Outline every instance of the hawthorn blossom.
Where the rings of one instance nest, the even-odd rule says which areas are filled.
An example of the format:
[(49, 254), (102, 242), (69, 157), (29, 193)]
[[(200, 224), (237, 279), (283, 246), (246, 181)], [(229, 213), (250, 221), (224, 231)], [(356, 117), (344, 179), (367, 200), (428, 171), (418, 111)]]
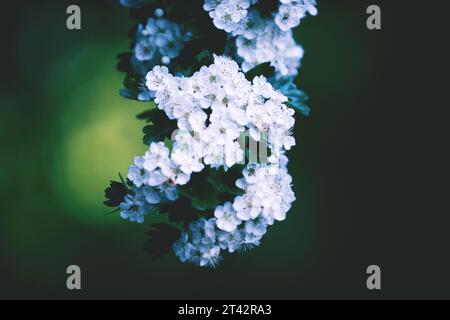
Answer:
[(292, 179), (287, 172), (287, 159), (283, 153), (296, 143), (291, 130), (295, 124), (294, 111), (286, 105), (287, 97), (275, 90), (264, 76), (254, 78), (252, 82), (247, 80), (236, 62), (227, 57), (215, 56), (213, 64), (202, 68), (190, 77), (178, 77), (171, 75), (166, 67), (156, 66), (146, 76), (148, 89), (155, 92), (157, 108), (165, 112), (168, 118), (177, 122), (178, 130), (172, 135), (173, 143), (170, 150), (163, 142), (152, 142), (143, 157), (137, 157), (129, 170), (128, 178), (142, 195), (139, 199), (128, 197), (123, 205), (124, 215), (140, 221), (144, 219), (137, 206), (132, 205), (137, 201), (144, 202), (148, 207), (171, 201), (176, 201), (179, 195), (176, 188), (189, 183), (191, 176), (203, 170), (205, 166), (228, 169), (244, 161), (244, 152), (238, 140), (244, 132), (249, 131), (251, 136), (258, 141), (264, 138), (271, 151), (270, 163), (249, 164), (244, 167), (241, 178), (236, 181), (236, 186), (243, 190), (244, 194), (215, 208), (213, 218), (194, 221), (173, 246), (174, 251), (181, 261), (189, 261), (202, 266), (216, 266), (221, 259), (221, 251), (234, 252), (258, 245), (268, 226), (285, 219), (295, 197), (291, 187)]
[(281, 0), (277, 11), (273, 12), (273, 19), (263, 18), (257, 9), (259, 0), (205, 0), (204, 10), (209, 12), (214, 24), (217, 28), (225, 31), (235, 38), (238, 56), (243, 59), (242, 67), (245, 72), (262, 63), (269, 62), (276, 70), (279, 76), (296, 76), (303, 54), (303, 49), (294, 41), (292, 29), (298, 26), (300, 22), (308, 14), (317, 15), (316, 0)]
[(217, 219), (217, 227), (222, 230), (228, 232), (233, 232), (241, 222), (241, 220), (236, 216), (236, 212), (233, 208), (232, 204), (230, 202), (226, 202), (224, 206), (220, 206), (215, 209), (214, 215)]

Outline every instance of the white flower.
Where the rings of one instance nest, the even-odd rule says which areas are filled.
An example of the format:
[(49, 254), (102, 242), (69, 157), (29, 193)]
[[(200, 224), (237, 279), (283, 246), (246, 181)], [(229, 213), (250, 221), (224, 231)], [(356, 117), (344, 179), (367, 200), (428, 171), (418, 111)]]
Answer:
[(233, 232), (229, 232), (219, 231), (218, 234), (218, 240), (220, 248), (223, 249), (227, 250), (231, 253), (235, 252), (235, 251), (240, 249), (242, 244), (244, 240), (245, 232), (242, 231), (244, 230), (237, 229)]
[(224, 148), (222, 145), (208, 144), (210, 145), (205, 145), (205, 154), (203, 160), (205, 164), (210, 166), (214, 168), (218, 168), (224, 164)]
[(146, 170), (144, 170), (144, 165), (145, 161), (143, 157), (135, 157), (134, 160), (134, 164), (129, 167), (129, 169), (127, 177), (130, 181), (134, 183), (135, 186), (139, 188), (140, 187), (145, 183), (148, 178), (148, 174)]
[(191, 175), (186, 173), (182, 172), (180, 168), (172, 162), (168, 162), (168, 163), (162, 165), (161, 167), (161, 171), (162, 175), (174, 185), (183, 185), (187, 184), (190, 179)]
[(147, 82), (150, 90), (154, 90), (158, 109), (163, 110), (169, 118), (177, 122), (179, 130), (173, 135), (173, 144), (171, 152), (163, 143), (152, 143), (142, 159), (137, 158), (128, 175), (136, 182), (146, 186), (144, 194), (147, 204), (156, 204), (178, 199), (176, 187), (188, 183), (192, 175), (203, 170), (205, 165), (215, 168), (223, 167), (225, 170), (244, 160), (244, 152), (241, 148), (240, 142), (241, 134), (247, 129), (253, 139), (264, 142), (271, 150), (270, 163), (250, 164), (243, 168), (243, 178), (236, 180), (236, 186), (244, 190), (245, 194), (215, 209), (213, 219), (197, 221), (191, 224), (189, 234), (184, 235), (174, 246), (174, 250), (181, 260), (193, 262), (202, 266), (215, 266), (220, 259), (220, 249), (225, 249), (231, 252), (258, 245), (268, 226), (277, 221), (285, 219), (295, 197), (291, 187), (292, 179), (287, 173), (285, 151), (295, 145), (295, 140), (292, 136), (292, 129), (295, 123), (294, 111), (286, 106), (287, 97), (276, 91), (265, 77), (255, 77), (252, 83), (245, 79), (236, 62), (228, 58), (215, 56), (214, 64), (202, 68), (191, 77), (173, 77), (165, 67), (155, 67), (147, 76)]
[(203, 130), (205, 127), (205, 123), (208, 117), (207, 116), (203, 111), (199, 110), (190, 114), (188, 118), (189, 123), (193, 131), (199, 132)]
[(165, 82), (168, 81), (168, 77), (170, 79), (169, 71), (167, 67), (163, 66), (155, 66), (152, 71), (149, 72), (146, 77), (146, 85), (150, 90), (157, 91), (163, 88), (164, 88)]
[(250, 220), (246, 222), (244, 227), (245, 233), (244, 238), (244, 242), (248, 244), (252, 244), (259, 243), (260, 239), (266, 234), (268, 225), (267, 219), (263, 217), (259, 217), (259, 218), (254, 220)]
[(258, 219), (250, 220), (245, 223), (245, 229), (246, 233), (251, 233), (260, 237), (264, 235), (267, 231), (267, 227), (268, 225), (265, 219), (266, 218), (260, 218)]
[(149, 186), (154, 187), (160, 186), (162, 184), (169, 180), (168, 176), (165, 175), (162, 171), (158, 169), (159, 170), (155, 170), (149, 173), (148, 181), (147, 182)]
[(287, 31), (299, 25), (301, 20), (305, 15), (305, 8), (297, 4), (285, 4), (281, 5), (277, 14), (275, 18), (275, 21), (278, 27), (283, 31)]
[(156, 10), (155, 8), (155, 13), (154, 13), (156, 17), (160, 18), (164, 16), (164, 10), (161, 8), (157, 8)]
[(161, 60), (161, 62), (165, 65), (169, 65), (171, 63), (171, 59), (169, 57), (165, 56), (163, 56)]
[(312, 16), (316, 16), (318, 12), (317, 8), (316, 7), (316, 0), (303, 0), (303, 5), (308, 13), (312, 15)]
[(245, 39), (254, 39), (264, 30), (265, 24), (265, 20), (261, 17), (259, 13), (255, 11), (249, 11), (246, 17), (239, 22), (236, 28), (233, 33), (234, 36), (242, 35)]
[[(204, 164), (216, 167), (223, 166), (228, 168), (237, 163), (243, 162), (243, 151), (235, 144), (243, 132), (248, 128), (253, 139), (259, 141), (262, 133), (272, 130), (273, 143), (269, 145), (275, 155), (279, 153), (278, 149), (285, 147), (290, 148), (294, 143), (291, 133), (294, 122), (289, 110), (284, 104), (288, 100), (285, 96), (275, 90), (264, 77), (256, 77), (252, 83), (247, 80), (235, 61), (225, 57), (215, 56), (214, 64), (202, 68), (191, 77), (173, 77), (165, 67), (155, 67), (147, 76), (147, 84), (150, 90), (155, 90), (157, 104), (159, 109), (164, 110), (169, 118), (177, 121), (178, 128), (198, 140), (200, 145), (200, 152), (179, 141), (175, 141), (171, 158), (187, 175), (202, 169), (199, 157), (203, 157)], [(210, 108), (213, 112), (205, 112)]]
[[(188, 236), (183, 234), (182, 238), (174, 246), (174, 250), (181, 261), (190, 261), (202, 266), (215, 266), (221, 258), (220, 249), (227, 250), (231, 253), (237, 250), (244, 250), (259, 245), (261, 239), (267, 231), (267, 227), (273, 224), (275, 220), (285, 220), (286, 214), (295, 198), (291, 188), (292, 178), (288, 175), (286, 170), (287, 158), (283, 154), (277, 159), (279, 166), (274, 168), (264, 165), (258, 165), (251, 169), (247, 168), (244, 172), (245, 177), (240, 184), (246, 193), (243, 197), (236, 197), (233, 207), (229, 201), (223, 206), (216, 207), (215, 218), (207, 220), (202, 219), (189, 225), (192, 236), (192, 241), (188, 242)], [(242, 215), (242, 221), (238, 215), (240, 211)]]
[(136, 45), (135, 50), (135, 55), (138, 61), (142, 61), (151, 60), (156, 52), (156, 48), (154, 47), (153, 43), (146, 39), (141, 41)]
[(143, 168), (149, 172), (153, 171), (154, 170), (163, 163), (167, 161), (169, 155), (169, 151), (167, 147), (166, 148), (163, 142), (154, 143), (153, 141), (150, 146), (148, 151), (145, 154), (143, 158), (144, 160)]
[(182, 261), (190, 261), (202, 266), (208, 266), (215, 267), (221, 259), (220, 252), (220, 247), (217, 239), (216, 224), (216, 219), (208, 219), (210, 220), (201, 219), (201, 220), (191, 223), (189, 228), (191, 232), (192, 238), (191, 242), (189, 242), (189, 234), (183, 231), (181, 238), (174, 244), (173, 249), (175, 253), (180, 259)]
[(187, 232), (183, 232), (180, 239), (174, 243), (173, 248), (173, 250), (177, 257), (179, 257), (182, 262), (185, 262), (191, 260), (196, 252), (196, 247), (187, 241), (189, 240)]
[(131, 64), (134, 71), (145, 75), (152, 67), (161, 63), (165, 64), (169, 64), (172, 59), (178, 57), (187, 40), (186, 34), (178, 24), (173, 23), (161, 16), (165, 13), (160, 9), (155, 10), (156, 19), (152, 18), (148, 19), (145, 25), (139, 23), (136, 35), (136, 44), (133, 53)]
[(244, 152), (241, 148), (239, 143), (237, 142), (232, 142), (234, 143), (227, 142), (224, 149), (225, 158), (225, 162), (226, 166), (230, 168), (231, 167), (236, 164), (240, 163), (244, 163)]
[(238, 217), (237, 219), (236, 213), (232, 206), (231, 202), (227, 202), (224, 206), (220, 206), (215, 209), (214, 215), (217, 219), (217, 227), (222, 230), (228, 232), (233, 232), (241, 222), (241, 221)]
[(271, 124), (272, 124), (272, 120), (271, 116), (268, 112), (269, 110), (263, 106), (259, 105), (249, 105), (246, 114), (249, 120), (250, 126), (250, 134), (253, 139), (260, 142), (260, 133), (263, 131), (267, 131)]
[(205, 3), (204, 8), (206, 11), (210, 11), (210, 15), (213, 20), (215, 26), (219, 29), (224, 30), (231, 33), (235, 31), (239, 26), (239, 22), (246, 18), (247, 14), (247, 10), (251, 4), (251, 0), (234, 0), (212, 1), (207, 0)]
[[(254, 95), (260, 96), (265, 99), (269, 99), (273, 98), (277, 94), (270, 83), (267, 80), (264, 76), (258, 76), (253, 79), (253, 87), (252, 87)], [(284, 96), (284, 100), (287, 100), (286, 96), (285, 98)], [(264, 102), (264, 100), (261, 101)]]
[(237, 217), (243, 221), (247, 221), (251, 219), (256, 219), (262, 211), (262, 205), (257, 197), (253, 197), (248, 194), (236, 197), (233, 204), (233, 207), (236, 212)]
[(215, 121), (207, 128), (209, 136), (205, 139), (213, 139), (217, 145), (225, 145), (229, 142), (235, 141), (240, 135), (241, 129), (239, 125), (233, 121), (229, 120), (224, 120), (220, 121)]
[(203, 7), (205, 11), (209, 11), (208, 12), (213, 10), (224, 0), (205, 0)]
[(244, 60), (242, 67), (245, 73), (246, 72), (260, 63), (270, 62), (281, 76), (294, 76), (298, 73), (298, 69), (300, 65), (300, 61), (303, 56), (303, 49), (296, 44), (291, 30), (283, 31), (273, 22), (266, 24), (264, 30), (252, 39), (247, 39), (242, 36), (238, 37), (236, 42), (238, 53)]
[[(295, 122), (294, 111), (287, 106), (287, 97), (274, 89), (271, 83), (297, 75), (304, 52), (294, 39), (292, 29), (297, 26), (307, 14), (317, 15), (316, 0), (276, 0), (271, 17), (262, 17), (258, 5), (262, 3), (257, 0), (204, 0), (203, 8), (208, 12), (215, 26), (229, 34), (229, 39), (236, 42), (237, 61), (223, 56), (214, 56), (214, 64), (203, 67), (190, 77), (175, 76), (169, 73), (169, 65), (180, 53), (189, 37), (180, 26), (163, 18), (164, 12), (161, 8), (155, 11), (156, 19), (151, 18), (138, 26), (131, 64), (133, 69), (146, 76), (145, 91), (140, 97), (154, 98), (158, 109), (163, 111), (169, 119), (176, 121), (179, 130), (172, 137), (172, 144), (170, 151), (163, 142), (151, 144), (144, 156), (135, 158), (127, 176), (134, 186), (120, 206), (120, 213), (123, 218), (142, 223), (145, 215), (158, 205), (177, 200), (179, 187), (188, 183), (192, 175), (202, 171), (205, 166), (226, 170), (244, 161), (246, 152), (240, 144), (243, 136), (260, 142), (260, 147), (267, 144), (271, 155), (268, 163), (247, 164), (242, 171), (243, 177), (236, 181), (236, 185), (244, 193), (214, 209), (214, 218), (193, 221), (172, 248), (181, 261), (189, 261), (201, 266), (215, 266), (221, 259), (221, 249), (231, 253), (258, 245), (270, 225), (277, 221), (284, 220), (295, 198), (292, 188), (292, 179), (287, 170), (287, 158), (284, 151), (291, 149), (296, 143), (292, 133)], [(256, 77), (250, 82), (243, 73), (260, 64), (268, 61), (276, 70), (275, 76), (268, 79), (262, 76)], [(142, 7), (149, 0), (120, 0), (124, 6)]]
[(200, 254), (200, 258), (199, 265), (203, 267), (204, 266), (210, 266), (215, 267), (216, 265), (220, 260), (220, 247), (218, 246), (211, 246), (213, 247), (205, 246), (200, 246), (199, 248)]
[(283, 143), (284, 148), (287, 150), (291, 150), (292, 147), (296, 145), (296, 142), (294, 137), (290, 136), (285, 136)]
[(236, 0), (205, 0), (204, 9), (209, 12), (215, 26), (227, 32), (236, 39), (237, 53), (243, 59), (242, 68), (245, 73), (260, 63), (270, 62), (274, 66), (279, 76), (296, 76), (300, 65), (300, 61), (303, 56), (303, 49), (296, 44), (293, 38), (292, 29), (300, 24), (301, 19), (305, 17), (307, 12), (312, 15), (317, 15), (316, 0), (280, 0), (281, 4), (276, 12), (273, 12), (274, 19), (263, 19), (257, 9), (250, 7), (258, 1)]

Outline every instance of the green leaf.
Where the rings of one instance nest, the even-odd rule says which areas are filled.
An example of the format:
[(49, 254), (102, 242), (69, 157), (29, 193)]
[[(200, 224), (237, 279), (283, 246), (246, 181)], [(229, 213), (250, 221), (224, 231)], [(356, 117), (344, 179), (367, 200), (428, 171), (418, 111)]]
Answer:
[(150, 109), (152, 110), (148, 110), (141, 113), (136, 116), (138, 120), (145, 120), (147, 122), (151, 122), (152, 120), (153, 115), (155, 111), (154, 109)]
[(245, 74), (247, 80), (252, 81), (255, 77), (259, 76), (263, 76), (267, 78), (267, 79), (273, 77), (275, 74), (275, 67), (271, 66), (270, 62), (268, 62), (256, 66), (250, 70)]
[(150, 124), (146, 125), (143, 129), (144, 136), (143, 140), (144, 144), (149, 145), (153, 142), (163, 142), (170, 137), (177, 128), (176, 122), (167, 118), (163, 111), (157, 109), (153, 109), (144, 112), (138, 115), (137, 118), (143, 120)]
[(239, 172), (236, 178), (234, 166), (226, 172), (222, 169), (218, 170), (212, 170), (207, 179), (208, 183), (220, 193), (228, 193), (232, 195), (240, 195), (244, 192), (235, 186), (235, 182), (242, 174)]
[(265, 18), (272, 18), (272, 14), (277, 11), (279, 3), (277, 2), (279, 1), (271, 0), (259, 0), (258, 5), (254, 7), (256, 7), (259, 10), (262, 17)]
[(241, 177), (242, 177), (242, 166), (235, 165), (226, 172), (222, 169), (217, 170), (210, 168), (205, 168), (202, 172), (194, 174), (187, 185), (179, 187), (179, 191), (180, 195), (191, 200), (191, 206), (203, 213), (214, 209), (225, 202), (233, 200), (235, 196), (243, 194), (243, 191), (235, 186), (235, 181)]
[(143, 138), (143, 142), (145, 145), (149, 145), (154, 142), (159, 142), (164, 140), (165, 136), (164, 132), (153, 125), (148, 125), (143, 128), (144, 137)]
[(163, 214), (167, 214), (168, 216), (169, 222), (174, 223), (178, 223), (182, 224), (186, 228), (188, 228), (189, 224), (199, 218), (199, 213), (196, 209), (191, 206), (191, 199), (183, 197), (180, 198), (173, 202), (164, 203), (160, 205), (159, 211)]
[(220, 192), (214, 188), (211, 188), (211, 186), (208, 182), (208, 177), (212, 169), (206, 168), (201, 172), (193, 175), (192, 176), (190, 181), (187, 185), (179, 187), (179, 191), (181, 195), (187, 198), (191, 199), (191, 205), (196, 209), (201, 211), (205, 211), (215, 209), (220, 203)]

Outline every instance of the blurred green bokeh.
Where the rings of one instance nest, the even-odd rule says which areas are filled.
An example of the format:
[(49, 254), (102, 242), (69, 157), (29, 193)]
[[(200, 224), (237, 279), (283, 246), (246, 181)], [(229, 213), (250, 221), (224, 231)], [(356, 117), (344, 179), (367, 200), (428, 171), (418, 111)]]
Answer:
[[(4, 198), (0, 221), (0, 239), (1, 275), (8, 275), (1, 281), (0, 296), (16, 297), (217, 298), (294, 298), (332, 294), (334, 289), (326, 289), (335, 280), (326, 271), (339, 265), (340, 250), (348, 244), (343, 230), (337, 227), (340, 217), (331, 213), (342, 198), (345, 174), (337, 167), (354, 123), (362, 116), (360, 103), (367, 100), (377, 80), (381, 61), (375, 62), (374, 49), (381, 45), (378, 38), (368, 36), (364, 26), (364, 3), (343, 6), (319, 0), (319, 16), (305, 20), (296, 35), (306, 51), (299, 79), (300, 86), (311, 96), (309, 103), (313, 113), (309, 119), (297, 117), (296, 137), (298, 144), (290, 156), (297, 200), (286, 221), (271, 228), (261, 247), (247, 254), (227, 256), (218, 270), (208, 270), (181, 263), (172, 255), (158, 261), (152, 261), (143, 251), (144, 234), (152, 219), (144, 227), (121, 220), (117, 215), (107, 215), (103, 192), (110, 179), (117, 179), (119, 171), (124, 173), (135, 155), (142, 154), (145, 148), (142, 142), (142, 124), (134, 116), (145, 109), (147, 105), (123, 99), (117, 94), (124, 76), (115, 69), (116, 55), (129, 47), (127, 32), (131, 25), (127, 11), (104, 1), (80, 1), (83, 15), (82, 31), (68, 31), (65, 27), (65, 9), (67, 5), (64, 1), (30, 1), (17, 7), (8, 21), (12, 28), (8, 70), (12, 76), (1, 88), (1, 143), (2, 147), (0, 185)], [(83, 271), (83, 289), (79, 294), (65, 291), (66, 267), (71, 264), (80, 265)]]

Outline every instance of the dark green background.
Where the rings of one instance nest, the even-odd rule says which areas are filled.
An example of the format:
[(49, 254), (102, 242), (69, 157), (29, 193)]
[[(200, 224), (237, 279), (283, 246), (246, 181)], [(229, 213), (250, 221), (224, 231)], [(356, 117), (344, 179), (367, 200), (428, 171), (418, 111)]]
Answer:
[[(221, 266), (213, 270), (182, 264), (172, 254), (159, 261), (152, 261), (143, 250), (144, 235), (150, 223), (162, 219), (149, 217), (143, 226), (129, 223), (114, 215), (107, 216), (108, 209), (102, 205), (103, 191), (109, 180), (126, 170), (133, 157), (146, 150), (141, 143), (142, 123), (134, 118), (146, 105), (123, 99), (117, 94), (124, 76), (115, 70), (115, 56), (129, 47), (127, 32), (132, 23), (128, 18), (128, 10), (112, 5), (112, 1), (73, 1), (82, 8), (82, 31), (68, 31), (65, 26), (67, 1), (21, 1), (2, 5), (2, 81), (0, 91), (1, 150), (0, 163), (0, 298), (255, 298), (441, 298), (450, 296), (448, 269), (448, 219), (436, 200), (445, 191), (430, 180), (437, 157), (431, 150), (435, 140), (424, 136), (441, 128), (431, 123), (430, 117), (438, 89), (435, 75), (441, 71), (431, 66), (441, 52), (430, 50), (431, 42), (446, 42), (444, 19), (434, 18), (439, 9), (428, 10), (421, 1), (350, 1), (318, 0), (319, 15), (303, 21), (296, 36), (306, 51), (298, 83), (310, 96), (311, 118), (298, 117), (295, 132), (298, 144), (290, 154), (290, 167), (297, 199), (286, 221), (273, 226), (258, 249), (243, 255), (227, 255)], [(382, 5), (383, 31), (370, 31), (365, 27), (367, 6), (374, 3)], [(82, 292), (69, 292), (65, 286), (67, 265), (78, 264), (82, 269)], [(372, 264), (381, 265), (383, 291), (371, 292), (366, 289), (366, 267)]]

